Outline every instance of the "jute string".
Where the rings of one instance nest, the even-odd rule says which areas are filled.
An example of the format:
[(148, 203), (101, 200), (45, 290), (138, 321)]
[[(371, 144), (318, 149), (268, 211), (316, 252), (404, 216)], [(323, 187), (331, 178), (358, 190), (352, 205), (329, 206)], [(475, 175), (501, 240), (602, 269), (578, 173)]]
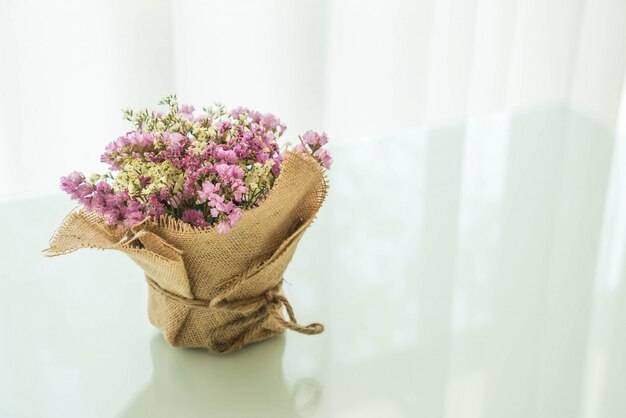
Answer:
[[(152, 289), (167, 298), (191, 308), (207, 309), (211, 308), (222, 309), (250, 314), (245, 320), (250, 323), (255, 323), (260, 319), (264, 318), (262, 310), (269, 305), (282, 305), (286, 310), (290, 321), (285, 320), (277, 311), (273, 311), (274, 319), (283, 326), (292, 330), (303, 334), (312, 335), (321, 333), (324, 329), (323, 325), (319, 323), (312, 323), (306, 326), (298, 324), (294, 311), (289, 301), (280, 293), (282, 282), (278, 285), (259, 296), (226, 304), (221, 306), (215, 302), (221, 300), (218, 298), (211, 300), (205, 300), (185, 298), (169, 292), (160, 287), (154, 280), (146, 275), (146, 282)], [(222, 325), (222, 329), (226, 329), (231, 324), (226, 324)]]

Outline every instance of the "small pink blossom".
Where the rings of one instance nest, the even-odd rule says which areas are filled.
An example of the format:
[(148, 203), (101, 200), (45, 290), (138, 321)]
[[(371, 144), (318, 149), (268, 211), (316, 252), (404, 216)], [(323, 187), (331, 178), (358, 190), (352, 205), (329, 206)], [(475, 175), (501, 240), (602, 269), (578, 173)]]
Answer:
[(124, 223), (127, 227), (131, 227), (139, 223), (145, 219), (147, 215), (144, 211), (143, 205), (139, 202), (135, 200), (129, 200), (126, 206), (122, 208), (121, 213), (124, 218)]
[(307, 130), (302, 136), (303, 141), (308, 144), (311, 145), (318, 145), (319, 141), (319, 134), (311, 130)]
[(220, 183), (214, 184), (209, 181), (205, 181), (202, 185), (202, 189), (197, 192), (198, 196), (202, 201), (206, 201), (209, 200), (211, 195), (214, 194), (220, 193), (221, 191)]
[(231, 227), (228, 222), (229, 221), (223, 221), (219, 222), (216, 229), (217, 233), (224, 234), (230, 232), (231, 228)]
[(188, 209), (183, 212), (181, 219), (182, 221), (190, 224), (194, 226), (202, 228), (208, 225), (204, 217), (204, 215), (200, 210), (192, 209)]
[(180, 114), (188, 118), (192, 118), (193, 117), (193, 113), (195, 110), (194, 106), (184, 104), (180, 106), (178, 112)]
[(318, 158), (324, 168), (325, 167), (326, 169), (330, 169), (331, 166), (333, 162), (333, 160), (328, 151), (324, 148), (319, 148), (313, 155)]
[(231, 187), (235, 201), (239, 202), (242, 201), (243, 195), (247, 193), (248, 193), (248, 189), (243, 183), (241, 180), (236, 180), (231, 186)]
[(94, 192), (95, 188), (92, 184), (88, 183), (81, 183), (76, 189), (74, 193), (74, 195), (77, 199), (81, 200), (86, 198)]
[(243, 212), (239, 208), (235, 208), (229, 213), (228, 218), (229, 224), (231, 227), (235, 225), (243, 216)]
[(85, 180), (85, 175), (79, 172), (75, 171), (66, 176), (62, 177), (60, 182), (61, 190), (71, 195), (73, 194), (80, 184), (82, 184)]
[(163, 135), (163, 140), (168, 146), (168, 150), (176, 150), (180, 149), (184, 147), (188, 141), (186, 137), (181, 134), (177, 132), (165, 132)]
[(221, 160), (229, 164), (233, 164), (237, 162), (238, 158), (237, 153), (233, 150), (226, 150), (222, 147), (218, 147), (215, 154), (217, 159)]
[(243, 107), (238, 107), (232, 110), (231, 111), (231, 116), (235, 119), (239, 119), (240, 117), (243, 113), (247, 113), (247, 109)]
[(226, 185), (231, 185), (236, 179), (242, 179), (244, 175), (244, 171), (241, 167), (237, 165), (225, 164), (224, 163), (215, 165), (215, 169), (218, 174)]
[(262, 127), (269, 130), (273, 130), (280, 124), (280, 120), (273, 115), (269, 113), (262, 115), (259, 122)]
[(302, 140), (307, 144), (313, 147), (323, 146), (328, 143), (328, 138), (326, 133), (318, 133), (311, 130), (307, 130), (302, 136)]
[(211, 207), (219, 209), (217, 210), (221, 210), (222, 206), (224, 202), (225, 196), (214, 193), (210, 193), (208, 197), (208, 205)]

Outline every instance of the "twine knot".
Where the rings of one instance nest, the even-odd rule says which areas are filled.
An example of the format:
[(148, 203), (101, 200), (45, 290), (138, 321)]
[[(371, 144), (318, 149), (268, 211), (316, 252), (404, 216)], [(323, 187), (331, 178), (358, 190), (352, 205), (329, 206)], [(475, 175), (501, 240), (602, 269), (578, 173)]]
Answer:
[[(165, 297), (191, 309), (209, 309), (229, 311), (241, 314), (245, 317), (220, 325), (217, 329), (211, 330), (207, 338), (207, 346), (212, 348), (221, 353), (227, 353), (239, 349), (260, 332), (264, 329), (279, 332), (289, 329), (303, 334), (310, 335), (318, 334), (324, 331), (324, 325), (315, 322), (305, 326), (298, 324), (292, 307), (287, 298), (280, 293), (282, 280), (274, 287), (257, 296), (239, 300), (231, 301), (219, 295), (210, 300), (186, 298), (172, 293), (164, 289), (155, 281), (146, 274), (146, 281), (150, 288)], [(239, 336), (231, 341), (222, 341), (219, 336), (231, 334), (232, 331), (238, 331)], [(282, 307), (287, 311), (288, 319), (283, 318)]]

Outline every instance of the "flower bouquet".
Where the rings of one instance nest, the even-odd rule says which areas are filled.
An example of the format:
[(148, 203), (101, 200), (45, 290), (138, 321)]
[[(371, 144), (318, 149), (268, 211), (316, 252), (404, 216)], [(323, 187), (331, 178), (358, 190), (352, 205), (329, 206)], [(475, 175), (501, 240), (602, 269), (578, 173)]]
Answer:
[(277, 141), (286, 128), (275, 116), (243, 108), (230, 110), (217, 106), (198, 112), (191, 106), (179, 105), (174, 95), (159, 102), (168, 107), (166, 112), (124, 110), (125, 117), (134, 124), (134, 129), (108, 145), (100, 160), (109, 165), (109, 173), (87, 177), (76, 171), (61, 179), (61, 188), (82, 205), (67, 216), (51, 239), (46, 255), (62, 255), (80, 248), (114, 249), (124, 252), (144, 270), (148, 288), (148, 316), (170, 345), (178, 347), (203, 347), (218, 353), (232, 352), (247, 344), (269, 338), (290, 329), (306, 334), (323, 332), (322, 324), (299, 325), (288, 301), (282, 293), (282, 276), (300, 239), (324, 201), (328, 187), (326, 171), (333, 162), (325, 147), (327, 135), (308, 131), (301, 136), (298, 146), (281, 150)]

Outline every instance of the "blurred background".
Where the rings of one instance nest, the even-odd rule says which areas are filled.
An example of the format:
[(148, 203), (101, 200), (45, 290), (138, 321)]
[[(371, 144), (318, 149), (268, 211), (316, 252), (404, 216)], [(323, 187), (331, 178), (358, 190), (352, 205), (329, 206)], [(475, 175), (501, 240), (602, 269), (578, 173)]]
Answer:
[(277, 114), (287, 123), (290, 138), (310, 128), (327, 131), (336, 144), (380, 137), (424, 125), (441, 125), (504, 110), (525, 110), (555, 104), (578, 110), (608, 125), (624, 130), (623, 84), (626, 65), (626, 3), (622, 0), (255, 0), (207, 1), (194, 0), (74, 1), (1, 0), (0, 11), (0, 199), (56, 192), (59, 177), (75, 169), (89, 172), (103, 169), (97, 162), (104, 145), (129, 127), (121, 118), (121, 107), (153, 107), (161, 97), (176, 92), (181, 101), (201, 105), (220, 102), (229, 106), (246, 105)]
[[(0, 240), (0, 417), (67, 416), (204, 416), (209, 409), (219, 416), (257, 416), (509, 418), (621, 418), (626, 416), (626, 192), (626, 1), (622, 0), (111, 0), (0, 0), (0, 231), (11, 239)], [(329, 198), (289, 266), (286, 291), (302, 322), (323, 321), (328, 329), (318, 337), (291, 334), (222, 359), (200, 351), (171, 349), (145, 319), (145, 289), (140, 269), (119, 253), (86, 251), (52, 260), (40, 256), (48, 238), (74, 204), (58, 190), (59, 177), (73, 171), (103, 171), (98, 159), (105, 145), (130, 128), (121, 117), (121, 107), (151, 107), (171, 92), (197, 107), (217, 102), (275, 113), (288, 125), (287, 139), (309, 129), (327, 131), (334, 160)]]

